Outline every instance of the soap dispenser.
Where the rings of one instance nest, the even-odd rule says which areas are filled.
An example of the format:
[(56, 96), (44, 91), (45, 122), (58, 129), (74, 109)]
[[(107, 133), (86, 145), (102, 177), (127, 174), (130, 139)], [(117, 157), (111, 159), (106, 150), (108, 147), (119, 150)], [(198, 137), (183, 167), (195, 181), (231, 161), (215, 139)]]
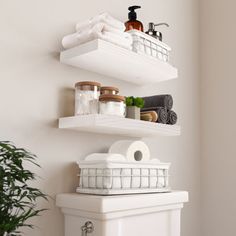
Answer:
[(155, 27), (158, 26), (164, 25), (168, 27), (170, 26), (166, 23), (163, 23), (155, 24), (151, 22), (149, 23), (149, 27), (148, 31), (144, 32), (147, 34), (155, 38), (160, 40), (161, 42), (162, 40), (162, 33), (158, 31), (155, 30)]
[(138, 21), (137, 19), (137, 15), (135, 11), (137, 9), (141, 8), (141, 6), (131, 6), (127, 9), (130, 11), (128, 15), (129, 20), (125, 23), (126, 29), (126, 31), (135, 29), (138, 30), (142, 31), (143, 33), (143, 26), (142, 22)]

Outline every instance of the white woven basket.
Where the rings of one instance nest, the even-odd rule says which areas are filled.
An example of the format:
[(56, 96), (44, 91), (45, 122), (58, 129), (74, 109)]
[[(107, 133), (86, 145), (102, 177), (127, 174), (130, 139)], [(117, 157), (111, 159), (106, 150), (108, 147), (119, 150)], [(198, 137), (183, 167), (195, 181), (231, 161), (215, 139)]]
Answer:
[(92, 161), (88, 161), (79, 161), (78, 164), (80, 168), (80, 174), (78, 175), (80, 179), (80, 185), (76, 191), (82, 193), (86, 193), (103, 195), (120, 194), (138, 193), (157, 192), (166, 192), (170, 191), (169, 184), (169, 177), (168, 173), (170, 165), (169, 163), (161, 163), (156, 160), (148, 162), (138, 162), (116, 161), (110, 160)]
[(154, 38), (153, 37), (138, 30), (129, 30), (131, 31), (127, 31), (127, 33), (131, 34), (131, 35), (133, 39), (132, 50), (137, 53), (147, 55), (161, 60), (165, 62), (168, 62), (170, 57), (171, 48), (169, 46), (162, 42)]

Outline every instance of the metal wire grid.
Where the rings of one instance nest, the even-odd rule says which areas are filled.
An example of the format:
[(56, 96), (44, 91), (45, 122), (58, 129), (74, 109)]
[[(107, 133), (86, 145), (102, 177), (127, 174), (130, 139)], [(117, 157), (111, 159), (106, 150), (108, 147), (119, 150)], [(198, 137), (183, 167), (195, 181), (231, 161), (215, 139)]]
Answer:
[(133, 50), (138, 53), (142, 53), (157, 58), (166, 62), (170, 61), (169, 60), (170, 55), (170, 51), (165, 48), (157, 43), (152, 42), (151, 40), (147, 39), (144, 37), (136, 35), (132, 35), (133, 37)]
[[(99, 189), (145, 189), (143, 188), (150, 189), (164, 189), (169, 186), (168, 181), (169, 177), (168, 173), (168, 169), (164, 169), (158, 168), (159, 169), (145, 168), (146, 169), (140, 168), (110, 168), (112, 169), (107, 168), (101, 169), (103, 168), (83, 168), (78, 176), (80, 177), (80, 188)], [(130, 172), (130, 174), (123, 174), (126, 172)], [(118, 182), (119, 187), (115, 186)], [(147, 172), (146, 175), (142, 173)]]

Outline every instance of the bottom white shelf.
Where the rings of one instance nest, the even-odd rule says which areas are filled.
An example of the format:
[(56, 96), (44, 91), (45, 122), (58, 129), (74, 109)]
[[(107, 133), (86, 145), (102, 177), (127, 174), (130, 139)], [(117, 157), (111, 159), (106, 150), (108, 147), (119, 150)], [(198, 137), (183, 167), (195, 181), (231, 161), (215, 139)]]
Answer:
[(94, 114), (96, 115), (85, 115), (69, 117), (59, 118), (59, 129), (69, 129), (81, 131), (86, 132), (98, 133), (118, 135), (133, 137), (159, 136), (176, 136), (180, 135), (180, 126), (176, 125), (169, 125), (144, 121), (118, 117), (114, 116), (104, 115)]

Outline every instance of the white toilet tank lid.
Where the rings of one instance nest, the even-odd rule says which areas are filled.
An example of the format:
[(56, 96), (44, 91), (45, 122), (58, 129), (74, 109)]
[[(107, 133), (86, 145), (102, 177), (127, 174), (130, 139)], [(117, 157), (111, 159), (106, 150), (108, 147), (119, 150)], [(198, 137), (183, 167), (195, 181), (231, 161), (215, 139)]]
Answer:
[(171, 191), (173, 192), (165, 193), (143, 194), (124, 195), (108, 196), (102, 196), (83, 194), (74, 193), (70, 194), (67, 193), (63, 194), (58, 194), (56, 200), (56, 204), (58, 207), (90, 212), (99, 213), (107, 213), (137, 209), (155, 207), (171, 205), (177, 204), (181, 204), (188, 201), (188, 192), (184, 191)]

